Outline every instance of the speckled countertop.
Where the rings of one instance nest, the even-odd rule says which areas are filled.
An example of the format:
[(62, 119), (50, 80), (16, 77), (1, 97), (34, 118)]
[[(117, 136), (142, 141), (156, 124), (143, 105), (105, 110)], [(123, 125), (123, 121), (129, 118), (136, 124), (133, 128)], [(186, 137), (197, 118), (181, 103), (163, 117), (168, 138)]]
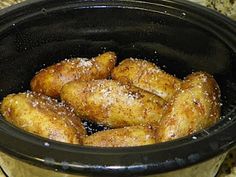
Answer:
[(228, 16), (233, 19), (236, 19), (236, 0), (188, 0), (190, 1), (198, 3), (202, 5), (210, 8), (216, 10), (221, 13)]
[[(221, 13), (235, 20), (236, 20), (236, 0), (188, 0), (197, 3), (210, 8), (216, 10)], [(234, 150), (230, 152), (226, 158), (226, 159), (221, 168), (217, 177), (236, 177), (236, 150)], [(0, 9), (10, 6), (13, 4), (19, 3), (26, 0), (0, 0)], [(1, 170), (0, 169), (0, 177), (2, 177), (5, 175), (1, 174)]]

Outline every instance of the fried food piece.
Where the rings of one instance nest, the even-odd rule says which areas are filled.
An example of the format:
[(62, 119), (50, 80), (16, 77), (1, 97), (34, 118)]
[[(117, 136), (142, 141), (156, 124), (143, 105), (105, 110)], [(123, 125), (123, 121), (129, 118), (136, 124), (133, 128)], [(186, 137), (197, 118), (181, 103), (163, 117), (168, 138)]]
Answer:
[(206, 73), (201, 72), (197, 72), (188, 76), (183, 82), (179, 91), (173, 97), (168, 104), (166, 108), (164, 113), (163, 118), (160, 122), (158, 132), (158, 141), (163, 142), (179, 138), (191, 134), (200, 130), (208, 127), (212, 125), (218, 121), (220, 117), (220, 90), (218, 85), (214, 78), (210, 75)]
[(112, 72), (112, 79), (117, 80), (125, 84), (131, 84), (135, 86), (145, 90), (153, 93), (159, 96), (165, 100), (168, 101), (179, 88), (181, 83), (181, 80), (165, 72), (159, 68), (153, 63), (144, 60), (138, 59), (134, 59), (130, 58), (123, 60), (117, 67), (116, 66)]
[(103, 131), (98, 132), (92, 135), (86, 137), (83, 141), (83, 145), (89, 146), (108, 147), (121, 147), (136, 146), (140, 146), (144, 145), (153, 144), (156, 142), (155, 135), (154, 131), (153, 131), (151, 126), (130, 126), (132, 127), (128, 127), (115, 129)]
[(43, 69), (38, 73), (34, 77), (31, 82), (31, 87), (32, 91), (38, 92), (55, 98), (59, 97), (61, 88), (64, 84), (69, 82), (73, 80), (81, 80), (86, 81), (96, 79), (104, 79), (110, 76), (111, 71), (114, 67), (116, 62), (116, 57), (115, 53), (111, 52), (107, 52), (94, 58), (90, 60), (82, 58), (77, 58), (68, 60), (64, 60), (54, 65), (50, 66), (45, 69)]
[(55, 100), (37, 93), (27, 92), (28, 93), (11, 94), (4, 98), (1, 105), (1, 113), (5, 119), (16, 126), (34, 134), (47, 138), (54, 140), (68, 143), (79, 144), (81, 143), (81, 139), (85, 136), (85, 131), (81, 122), (79, 118), (75, 114), (71, 108), (62, 103), (60, 103)]
[(110, 80), (95, 80), (86, 82), (80, 81), (73, 81), (67, 84), (62, 88), (61, 93), (61, 99), (68, 103), (74, 108), (76, 113), (80, 116), (88, 119), (99, 124), (103, 124), (110, 127), (120, 127), (136, 125), (145, 124), (151, 124), (158, 121), (162, 118), (163, 106), (165, 102), (162, 98), (143, 90), (133, 86), (120, 84), (118, 81)]

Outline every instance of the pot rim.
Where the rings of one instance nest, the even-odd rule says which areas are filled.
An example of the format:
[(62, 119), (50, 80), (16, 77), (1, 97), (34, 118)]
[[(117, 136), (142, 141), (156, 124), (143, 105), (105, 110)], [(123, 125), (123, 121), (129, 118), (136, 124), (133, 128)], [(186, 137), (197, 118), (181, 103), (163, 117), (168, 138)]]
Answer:
[[(0, 116), (0, 146), (1, 150), (26, 162), (46, 168), (53, 169), (68, 173), (77, 173), (87, 175), (91, 174), (102, 175), (142, 175), (166, 172), (186, 167), (212, 158), (232, 148), (236, 143), (236, 137), (235, 133), (236, 125), (236, 106), (234, 110), (234, 116), (230, 120), (227, 116), (214, 126), (183, 138), (168, 142), (158, 144), (135, 147), (113, 148), (103, 148), (87, 147), (62, 143), (47, 139), (28, 133), (13, 126), (7, 122)], [(65, 2), (54, 0), (29, 0), (24, 2), (2, 10), (0, 12), (0, 32), (7, 30), (11, 25), (19, 23), (24, 20), (40, 14), (45, 5), (49, 5), (47, 9), (48, 12), (59, 10), (63, 8), (125, 8), (155, 11), (155, 6), (161, 6), (164, 8), (170, 8), (170, 14), (166, 14), (188, 20), (195, 20), (196, 23), (203, 23), (203, 27), (208, 29), (215, 28), (215, 33), (218, 37), (223, 39), (236, 53), (236, 23), (232, 20), (214, 11), (193, 3), (181, 0), (148, 0), (144, 1), (112, 0), (100, 0), (96, 1), (92, 0), (69, 0)], [(186, 17), (181, 16), (180, 12), (189, 14)], [(221, 28), (224, 24), (224, 29)]]

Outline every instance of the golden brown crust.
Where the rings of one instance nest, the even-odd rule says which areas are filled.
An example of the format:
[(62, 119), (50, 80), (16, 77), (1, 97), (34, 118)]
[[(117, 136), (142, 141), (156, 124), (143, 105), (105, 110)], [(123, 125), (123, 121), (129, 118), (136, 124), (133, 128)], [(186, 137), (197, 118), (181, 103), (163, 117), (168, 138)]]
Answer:
[(1, 112), (5, 119), (16, 126), (25, 130), (43, 137), (58, 141), (76, 144), (80, 144), (82, 137), (84, 137), (86, 133), (80, 120), (74, 113), (72, 109), (64, 104), (60, 103), (55, 100), (41, 94), (26, 92), (28, 93), (11, 94), (4, 98), (1, 107)]
[(110, 76), (110, 71), (114, 68), (116, 61), (116, 57), (115, 53), (111, 52), (107, 52), (94, 58), (90, 60), (81, 58), (66, 60), (61, 61), (61, 62), (43, 69), (38, 73), (34, 77), (31, 82), (31, 87), (32, 91), (38, 92), (53, 97), (59, 97), (60, 91), (63, 85), (73, 80), (82, 80), (84, 81), (96, 79), (104, 79)]
[(179, 88), (181, 83), (181, 80), (165, 72), (152, 63), (144, 60), (139, 59), (135, 59), (129, 58), (131, 59), (126, 59), (121, 62), (118, 66), (113, 69), (112, 74), (112, 79), (117, 80), (125, 84), (131, 84), (135, 86), (145, 90), (153, 93), (168, 101)]
[(122, 128), (109, 130), (98, 132), (92, 135), (86, 137), (83, 141), (83, 145), (88, 146), (109, 147), (120, 147), (139, 146), (153, 144), (155, 143), (155, 136), (154, 131), (153, 131), (151, 126), (145, 126), (147, 127), (141, 126), (130, 126), (132, 127), (128, 127)]
[(183, 82), (180, 89), (173, 97), (166, 107), (165, 112), (163, 118), (160, 122), (158, 132), (158, 141), (163, 142), (179, 138), (193, 133), (200, 130), (208, 127), (212, 125), (218, 121), (220, 117), (220, 90), (218, 85), (214, 78), (210, 75), (206, 73), (202, 72), (197, 72), (188, 76)]
[(61, 99), (71, 105), (75, 110), (77, 114), (88, 119), (92, 121), (112, 127), (120, 127), (136, 125), (145, 124), (151, 124), (157, 122), (161, 119), (163, 110), (162, 108), (165, 103), (163, 99), (155, 95), (143, 90), (133, 86), (120, 84), (118, 81), (110, 80), (95, 80), (86, 82), (78, 81), (73, 81), (67, 84), (62, 88), (61, 93)]

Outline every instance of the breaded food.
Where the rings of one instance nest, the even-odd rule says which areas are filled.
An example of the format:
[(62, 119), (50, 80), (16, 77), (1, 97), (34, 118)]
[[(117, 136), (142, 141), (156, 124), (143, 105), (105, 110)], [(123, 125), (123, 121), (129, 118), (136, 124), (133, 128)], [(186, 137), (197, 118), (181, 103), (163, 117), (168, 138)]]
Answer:
[(153, 93), (159, 96), (167, 101), (171, 98), (176, 91), (180, 88), (181, 80), (165, 72), (159, 68), (153, 63), (144, 60), (138, 59), (134, 59), (130, 58), (123, 60), (117, 67), (116, 66), (112, 72), (112, 79), (117, 80), (125, 84), (131, 84), (135, 86), (145, 90)]
[(62, 103), (60, 103), (55, 100), (37, 93), (27, 92), (28, 93), (11, 94), (4, 98), (1, 105), (1, 113), (5, 119), (16, 126), (34, 134), (47, 138), (58, 141), (75, 144), (80, 144), (82, 139), (86, 134), (82, 124), (79, 118), (75, 114), (71, 108)]
[(151, 144), (152, 144), (156, 143), (155, 134), (151, 126), (132, 126), (130, 127), (129, 127), (114, 129), (103, 131), (98, 132), (92, 135), (86, 137), (83, 141), (83, 145), (88, 146), (109, 147), (120, 147), (139, 146)]
[(107, 52), (103, 54), (89, 60), (84, 58), (77, 58), (68, 60), (64, 60), (54, 65), (50, 66), (45, 69), (43, 69), (37, 73), (30, 83), (32, 91), (42, 93), (48, 96), (55, 97), (53, 98), (59, 97), (61, 88), (64, 84), (74, 80), (81, 80), (86, 81), (96, 79), (104, 79), (109, 77), (112, 69), (114, 68), (116, 61), (116, 57), (115, 53), (111, 52)]
[(150, 124), (158, 122), (162, 117), (163, 110), (162, 108), (165, 103), (163, 99), (156, 95), (150, 93), (139, 88), (129, 85), (123, 85), (117, 81), (111, 80), (96, 80), (92, 81), (73, 81), (65, 85), (64, 86), (61, 91), (61, 99), (68, 103), (74, 108), (76, 113), (80, 116), (100, 124), (103, 124), (110, 127), (120, 127), (144, 124)]
[(158, 132), (158, 141), (163, 142), (179, 138), (193, 133), (199, 131), (212, 125), (218, 121), (220, 117), (220, 90), (218, 85), (214, 78), (210, 75), (206, 73), (201, 72), (197, 72), (188, 76), (183, 82), (180, 89), (169, 102), (165, 110), (163, 118), (160, 122)]

